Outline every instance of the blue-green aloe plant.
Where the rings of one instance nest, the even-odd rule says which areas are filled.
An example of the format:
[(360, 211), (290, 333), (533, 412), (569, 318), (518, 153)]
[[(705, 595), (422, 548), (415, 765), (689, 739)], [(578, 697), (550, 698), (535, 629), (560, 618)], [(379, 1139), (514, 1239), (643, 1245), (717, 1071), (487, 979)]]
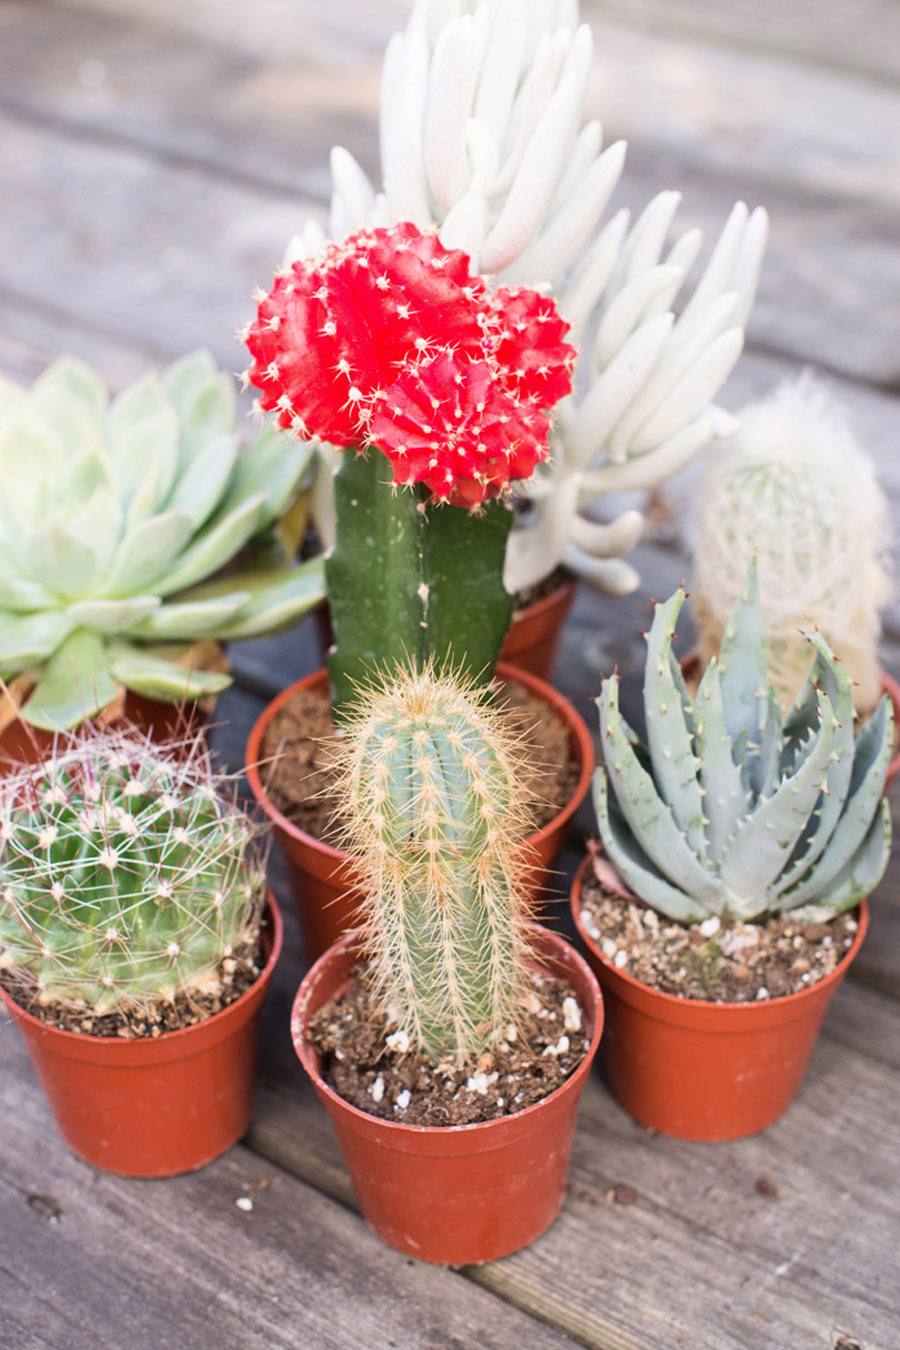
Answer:
[(205, 352), (194, 352), (157, 375), (146, 375), (111, 401), (103, 383), (89, 367), (71, 358), (58, 359), (29, 390), (0, 379), (0, 679), (17, 682), (31, 692), (20, 713), (33, 726), (49, 729), (69, 728), (114, 703), (124, 689), (174, 703), (215, 693), (229, 683), (222, 671), (197, 669), (187, 649), (195, 643), (253, 637), (287, 626), (323, 598), (322, 560), (294, 567), (273, 545), (271, 529), (296, 496), (311, 451), (270, 429), (244, 447), (235, 433), (235, 384)]
[(617, 676), (604, 680), (599, 703), (603, 765), (595, 776), (595, 802), (604, 848), (626, 884), (644, 901), (677, 922), (692, 923), (714, 914), (729, 922), (796, 910), (808, 918), (828, 918), (855, 905), (879, 883), (890, 852), (891, 818), (883, 793), (893, 742), (892, 714), (886, 698), (856, 736), (850, 679), (820, 634), (810, 633), (811, 664), (807, 681), (785, 719), (767, 675), (766, 652), (755, 567), (751, 567), (747, 584), (727, 624), (719, 658), (711, 660), (692, 698), (670, 647), (685, 594), (681, 589), (657, 608), (649, 635), (644, 687), (647, 744), (644, 748), (619, 711)]

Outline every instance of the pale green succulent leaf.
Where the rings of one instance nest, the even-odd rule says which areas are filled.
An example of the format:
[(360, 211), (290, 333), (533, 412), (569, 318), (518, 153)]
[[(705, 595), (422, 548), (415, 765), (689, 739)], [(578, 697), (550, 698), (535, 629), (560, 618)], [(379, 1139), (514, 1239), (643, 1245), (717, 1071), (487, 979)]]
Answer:
[(143, 696), (169, 702), (192, 700), (219, 693), (230, 685), (231, 677), (224, 673), (204, 671), (158, 657), (136, 645), (120, 641), (110, 644), (111, 669), (116, 679), (127, 688)]
[(25, 547), (25, 560), (32, 575), (39, 575), (53, 594), (72, 599), (84, 596), (107, 570), (115, 552), (121, 518), (115, 499), (106, 487), (98, 487), (84, 504), (70, 511), (62, 509), (35, 529)]
[(136, 426), (168, 406), (165, 388), (159, 378), (153, 374), (147, 374), (128, 386), (113, 400), (107, 415), (107, 429), (109, 441), (115, 454), (122, 439)]
[(785, 867), (811, 815), (824, 784), (835, 742), (834, 714), (830, 701), (819, 693), (820, 723), (811, 750), (795, 773), (784, 779), (771, 797), (759, 801), (751, 815), (742, 822), (721, 857), (720, 874), (723, 882), (735, 898), (736, 917), (748, 917), (767, 908), (767, 892)]
[(85, 363), (71, 356), (62, 356), (52, 363), (35, 381), (32, 391), (40, 393), (49, 388), (61, 388), (74, 395), (90, 412), (96, 424), (102, 424), (109, 402), (106, 386), (94, 370)]
[(206, 527), (183, 552), (174, 567), (167, 573), (158, 586), (160, 593), (165, 596), (187, 589), (225, 566), (258, 530), (266, 496), (260, 493), (246, 499), (237, 507), (226, 514), (218, 513)]
[(222, 628), (247, 605), (251, 597), (249, 592), (244, 590), (234, 590), (219, 597), (192, 601), (184, 599), (164, 604), (149, 617), (130, 630), (129, 637), (165, 642), (193, 639), (208, 636)]
[(182, 512), (168, 511), (141, 523), (136, 529), (127, 534), (117, 550), (113, 565), (103, 587), (104, 598), (123, 598), (135, 593), (145, 593), (153, 585), (153, 591), (158, 591), (157, 580), (166, 576), (191, 538), (193, 528), (191, 518)]
[(191, 517), (195, 530), (199, 530), (214, 512), (228, 485), (238, 453), (238, 440), (234, 435), (216, 434), (206, 440), (189, 461), (179, 477), (167, 505), (172, 509), (182, 511)]
[(98, 714), (116, 698), (118, 690), (109, 668), (108, 654), (104, 638), (84, 630), (75, 630), (54, 653), (43, 668), (33, 693), (21, 711), (23, 719), (35, 727), (51, 731), (68, 729)]
[(873, 818), (866, 836), (849, 862), (833, 879), (820, 896), (819, 900), (797, 908), (790, 905), (784, 906), (801, 921), (810, 923), (826, 921), (857, 905), (872, 893), (882, 880), (890, 859), (892, 830), (890, 807), (887, 801), (883, 800)]
[(0, 670), (7, 679), (43, 662), (66, 638), (75, 626), (71, 618), (60, 610), (50, 610), (29, 614), (15, 614), (0, 609)]
[(192, 390), (180, 414), (188, 446), (192, 451), (211, 436), (224, 434), (233, 430), (236, 411), (236, 398), (233, 378), (223, 372), (218, 372)]
[(657, 605), (649, 634), (643, 691), (648, 743), (656, 786), (693, 852), (705, 858), (707, 851), (702, 794), (691, 731), (686, 720), (682, 695), (673, 677), (671, 641), (678, 615), (686, 598), (684, 590), (679, 588), (668, 601)]
[(229, 501), (237, 501), (249, 493), (266, 492), (265, 506), (261, 514), (261, 526), (268, 524), (281, 516), (295, 495), (314, 457), (314, 446), (289, 437), (275, 427), (268, 427), (237, 456), (233, 483), (229, 493)]
[(57, 603), (44, 586), (29, 577), (22, 574), (18, 563), (0, 540), (0, 610), (26, 613), (53, 607)]
[(172, 364), (163, 372), (162, 381), (166, 391), (179, 416), (183, 420), (197, 389), (217, 374), (217, 366), (209, 350), (199, 349), (184, 356)]
[(594, 777), (594, 802), (600, 833), (606, 852), (622, 879), (632, 892), (654, 908), (677, 922), (690, 924), (707, 918), (708, 910), (694, 902), (688, 895), (668, 882), (639, 846), (633, 835), (618, 815), (610, 810), (606, 771), (603, 767), (596, 769)]
[(618, 680), (608, 679), (603, 682), (600, 700), (601, 744), (612, 793), (629, 827), (654, 865), (679, 889), (713, 912), (720, 912), (723, 903), (721, 887), (717, 878), (710, 874), (688, 842), (675, 820), (670, 807), (661, 798), (651, 775), (641, 764), (618, 707)]
[(161, 606), (162, 602), (159, 596), (138, 596), (120, 600), (102, 599), (83, 600), (70, 605), (67, 612), (74, 625), (108, 634), (123, 633), (145, 619)]
[(10, 378), (0, 374), (0, 429), (6, 421), (18, 415), (26, 407), (28, 400), (28, 391)]
[(166, 501), (175, 481), (179, 465), (179, 424), (177, 416), (171, 406), (163, 406), (147, 417), (123, 430), (113, 444), (113, 460), (121, 499), (128, 503), (128, 522), (131, 527), (158, 511)]
[(768, 681), (763, 620), (759, 597), (755, 559), (749, 570), (746, 586), (726, 624), (720, 648), (720, 682), (729, 733), (734, 740), (739, 760), (743, 762), (749, 747), (758, 744), (763, 708), (768, 696)]
[(233, 620), (220, 627), (209, 630), (209, 635), (222, 640), (245, 639), (279, 631), (298, 621), (324, 600), (326, 593), (323, 557), (316, 557), (290, 569), (273, 571), (267, 580), (238, 575), (230, 580), (245, 584), (250, 594), (249, 602)]
[(848, 792), (840, 818), (834, 826), (814, 866), (805, 866), (787, 874), (778, 889), (782, 895), (778, 908), (791, 907), (808, 902), (816, 902), (848, 865), (862, 843), (878, 810), (893, 749), (894, 729), (892, 709), (888, 699), (884, 698), (857, 737)]

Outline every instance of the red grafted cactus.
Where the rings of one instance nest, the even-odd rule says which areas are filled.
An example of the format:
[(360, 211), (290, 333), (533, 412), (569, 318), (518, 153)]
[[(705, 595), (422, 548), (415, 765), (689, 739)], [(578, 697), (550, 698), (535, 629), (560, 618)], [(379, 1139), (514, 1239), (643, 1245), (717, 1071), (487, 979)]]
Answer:
[(501, 493), (512, 480), (530, 477), (537, 463), (549, 457), (549, 413), (570, 390), (575, 351), (565, 340), (568, 329), (551, 300), (525, 289), (490, 292), (483, 278), (471, 274), (467, 254), (445, 249), (436, 236), (407, 223), (387, 229), (364, 230), (277, 275), (273, 289), (259, 300), (258, 315), (245, 334), (253, 361), (245, 376), (261, 393), (256, 405), (301, 438), (317, 437), (343, 449), (373, 443), (390, 459), (398, 484), (424, 484), (436, 499), (471, 508)]

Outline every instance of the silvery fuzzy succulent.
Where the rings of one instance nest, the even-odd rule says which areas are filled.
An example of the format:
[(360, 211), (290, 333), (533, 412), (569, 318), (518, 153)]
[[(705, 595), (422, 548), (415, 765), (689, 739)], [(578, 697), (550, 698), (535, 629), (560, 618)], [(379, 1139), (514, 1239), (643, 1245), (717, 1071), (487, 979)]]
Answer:
[(850, 679), (820, 634), (808, 634), (812, 661), (806, 684), (784, 720), (779, 701), (767, 678), (765, 643), (755, 568), (751, 567), (747, 584), (726, 627), (719, 658), (711, 660), (692, 698), (670, 649), (677, 617), (686, 596), (682, 589), (657, 608), (648, 640), (644, 693), (648, 748), (644, 748), (619, 711), (617, 675), (604, 681), (599, 705), (604, 766), (595, 775), (595, 802), (604, 848), (623, 881), (643, 900), (675, 921), (692, 923), (716, 914), (727, 922), (792, 911), (808, 920), (828, 918), (855, 905), (880, 882), (890, 853), (891, 815), (882, 794), (893, 743), (893, 718), (886, 698), (855, 737)]
[(667, 239), (681, 195), (666, 191), (654, 198), (629, 231), (629, 212), (620, 210), (600, 233), (593, 249), (560, 292), (559, 305), (573, 326), (572, 338), (581, 352), (574, 395), (562, 405), (552, 461), (522, 488), (533, 507), (527, 528), (514, 532), (509, 545), (506, 578), (509, 590), (522, 591), (561, 564), (604, 590), (622, 594), (637, 586), (639, 577), (620, 557), (637, 543), (643, 523), (638, 512), (630, 511), (608, 526), (590, 519), (589, 509), (603, 494), (650, 488), (674, 475), (711, 439), (732, 434), (736, 419), (712, 402), (742, 352), (745, 324), (755, 296), (767, 233), (767, 214), (736, 203), (701, 276), (685, 301), (676, 305), (703, 243), (700, 229), (688, 230), (667, 247)]
[(68, 357), (56, 361), (28, 391), (5, 379), (0, 386), (0, 678), (32, 691), (20, 713), (31, 725), (52, 730), (75, 725), (116, 701), (123, 688), (170, 702), (217, 692), (229, 682), (226, 675), (182, 664), (186, 643), (257, 636), (293, 622), (322, 598), (322, 561), (289, 567), (271, 543), (252, 547), (228, 575), (215, 577), (280, 517), (295, 495), (312, 453), (269, 429), (243, 449), (235, 433), (235, 383), (203, 352), (194, 352), (157, 376), (147, 375), (110, 401), (105, 385), (89, 367)]
[[(392, 39), (385, 58), (380, 126), (384, 190), (378, 193), (356, 161), (339, 146), (331, 154), (334, 189), (329, 229), (336, 238), (361, 225), (406, 219), (439, 229), (444, 243), (469, 251), (478, 267), (500, 281), (552, 287), (583, 348), (576, 395), (561, 417), (552, 465), (535, 476), (525, 491), (533, 506), (509, 541), (506, 582), (512, 592), (524, 591), (563, 565), (601, 589), (622, 595), (638, 586), (638, 574), (620, 558), (638, 542), (644, 522), (633, 509), (608, 526), (592, 519), (592, 507), (609, 492), (648, 489), (671, 477), (712, 438), (728, 434), (737, 424), (712, 401), (739, 356), (766, 238), (766, 213), (736, 205), (706, 272), (676, 321), (673, 306), (702, 245), (700, 231), (688, 231), (663, 253), (679, 195), (664, 192), (653, 200), (629, 233), (629, 213), (621, 211), (600, 231), (601, 218), (622, 171), (626, 146), (621, 141), (604, 150), (599, 122), (582, 123), (593, 45), (589, 28), (578, 25), (578, 0), (417, 0), (406, 30)], [(332, 543), (331, 479), (335, 459), (323, 445), (313, 507), (322, 541)], [(319, 251), (327, 241), (323, 227), (312, 221), (289, 245), (287, 260)]]

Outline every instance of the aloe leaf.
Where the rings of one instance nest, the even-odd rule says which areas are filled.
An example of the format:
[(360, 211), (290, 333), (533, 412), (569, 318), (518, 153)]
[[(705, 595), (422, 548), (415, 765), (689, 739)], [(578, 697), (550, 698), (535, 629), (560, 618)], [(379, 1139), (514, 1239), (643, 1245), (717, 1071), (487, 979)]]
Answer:
[(649, 635), (643, 690), (648, 742), (657, 790), (668, 805), (680, 830), (684, 832), (690, 849), (703, 859), (707, 854), (702, 789), (697, 774), (697, 763), (690, 729), (685, 717), (682, 695), (673, 677), (671, 643), (678, 617), (686, 596), (683, 589), (678, 589), (666, 603), (657, 604)]
[(883, 878), (890, 858), (892, 831), (890, 804), (884, 799), (876, 812), (868, 831), (857, 851), (846, 865), (833, 879), (817, 900), (799, 909), (790, 908), (792, 915), (809, 922), (827, 920), (853, 907), (873, 892)]
[(602, 751), (613, 795), (629, 827), (652, 862), (667, 879), (709, 912), (720, 912), (723, 904), (721, 886), (689, 845), (668, 804), (661, 798), (651, 775), (641, 765), (626, 723), (619, 710), (617, 676), (603, 681), (599, 701)]
[(177, 702), (219, 693), (230, 685), (231, 677), (225, 673), (204, 671), (161, 658), (128, 643), (116, 642), (110, 646), (111, 667), (116, 679), (127, 688), (143, 696), (167, 702)]
[(45, 660), (66, 638), (75, 626), (72, 619), (59, 609), (30, 614), (14, 614), (0, 610), (0, 670), (8, 677), (21, 672)]
[(712, 858), (718, 860), (751, 805), (751, 796), (732, 754), (732, 739), (727, 727), (719, 676), (718, 662), (714, 657), (704, 672), (695, 701), (696, 732), (700, 765), (700, 776), (704, 791), (704, 809)]
[(708, 916), (708, 910), (695, 902), (685, 893), (669, 883), (654, 866), (637, 842), (618, 813), (613, 813), (610, 808), (606, 771), (600, 767), (594, 774), (594, 802), (600, 833), (606, 852), (622, 879), (632, 892), (654, 908), (677, 922), (688, 923), (701, 921)]
[(722, 880), (734, 897), (735, 915), (743, 918), (767, 908), (767, 893), (785, 866), (804, 829), (824, 784), (835, 742), (835, 729), (833, 709), (826, 695), (819, 693), (819, 728), (811, 751), (796, 772), (782, 781), (771, 797), (759, 801), (752, 814), (743, 821), (721, 858), (720, 873)]
[(188, 515), (175, 511), (167, 511), (143, 522), (127, 535), (119, 546), (110, 572), (105, 580), (103, 588), (106, 597), (112, 598), (125, 597), (136, 592), (142, 593), (160, 578), (167, 578), (176, 559), (192, 537), (193, 523)]
[(746, 585), (726, 625), (720, 649), (719, 675), (727, 726), (735, 747), (737, 759), (743, 763), (758, 750), (763, 713), (762, 703), (767, 701), (769, 684), (766, 665), (766, 652), (762, 613), (759, 598), (755, 558), (751, 563)]
[(123, 632), (143, 620), (161, 605), (159, 596), (140, 596), (120, 600), (108, 599), (88, 599), (69, 605), (67, 613), (74, 625), (108, 634)]
[(50, 731), (69, 729), (96, 715), (116, 699), (118, 689), (109, 668), (108, 653), (104, 639), (98, 635), (84, 630), (75, 630), (54, 653), (44, 666), (33, 693), (21, 711), (21, 716), (33, 726)]
[(814, 866), (799, 868), (786, 875), (783, 885), (778, 888), (782, 896), (778, 908), (792, 908), (807, 901), (815, 901), (833, 884), (859, 848), (878, 810), (893, 749), (894, 728), (892, 711), (888, 699), (884, 697), (875, 712), (857, 736), (849, 786), (841, 816), (827, 838), (827, 844)]
[(226, 515), (220, 511), (183, 552), (175, 564), (161, 580), (157, 588), (162, 595), (170, 595), (188, 588), (211, 575), (227, 564), (258, 530), (265, 500), (264, 494), (260, 493), (247, 499), (239, 506)]

